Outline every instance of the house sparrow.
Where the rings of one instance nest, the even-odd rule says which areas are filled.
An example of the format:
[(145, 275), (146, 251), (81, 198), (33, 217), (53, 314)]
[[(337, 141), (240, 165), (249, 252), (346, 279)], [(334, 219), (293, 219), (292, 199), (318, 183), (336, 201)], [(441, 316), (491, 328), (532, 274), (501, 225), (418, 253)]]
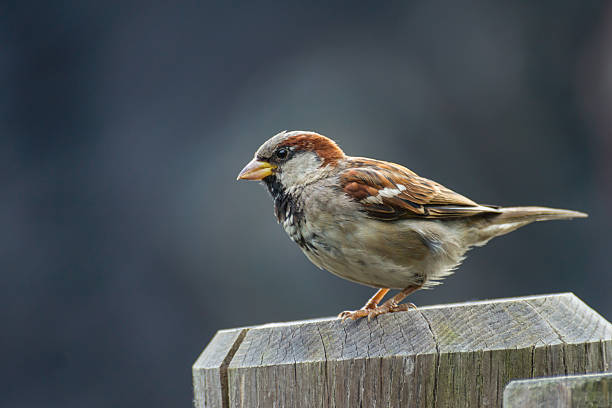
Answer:
[[(484, 245), (492, 238), (502, 235), (535, 221), (587, 217), (586, 213), (541, 207), (502, 207), (479, 204), (435, 182), (419, 176), (401, 165), (367, 158), (346, 156), (334, 141), (317, 133), (306, 131), (285, 131), (274, 136), (263, 144), (236, 179), (262, 180), (273, 197), (276, 218), (293, 241), (298, 244), (308, 259), (319, 267), (348, 280), (377, 288), (376, 294), (359, 310), (341, 312), (339, 318), (355, 320), (366, 316), (370, 319), (381, 314), (406, 310), (414, 304), (399, 304), (409, 293), (436, 285), (460, 264), (471, 247)], [(389, 289), (402, 289), (393, 297), (379, 305)]]

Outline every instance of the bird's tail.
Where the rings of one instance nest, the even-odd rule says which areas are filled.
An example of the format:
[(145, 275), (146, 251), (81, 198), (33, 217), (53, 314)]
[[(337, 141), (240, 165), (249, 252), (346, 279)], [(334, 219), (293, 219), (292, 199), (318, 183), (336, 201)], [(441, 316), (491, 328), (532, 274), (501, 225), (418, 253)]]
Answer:
[(528, 206), (522, 207), (511, 207), (501, 208), (501, 213), (492, 218), (492, 222), (499, 224), (517, 222), (527, 222), (542, 221), (560, 219), (585, 218), (589, 214), (571, 210), (542, 207)]
[(521, 227), (536, 221), (542, 221), (562, 219), (583, 218), (589, 216), (585, 213), (576, 211), (543, 207), (527, 206), (523, 207), (513, 207), (499, 208), (499, 213), (491, 214), (482, 217), (476, 228), (473, 229), (473, 244), (478, 246), (486, 244), (492, 238), (509, 233)]

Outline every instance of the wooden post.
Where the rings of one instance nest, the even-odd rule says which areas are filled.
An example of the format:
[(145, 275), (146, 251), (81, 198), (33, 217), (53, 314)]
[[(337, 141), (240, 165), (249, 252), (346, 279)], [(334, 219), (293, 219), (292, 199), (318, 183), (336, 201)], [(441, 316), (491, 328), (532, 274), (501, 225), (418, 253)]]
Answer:
[(582, 407), (612, 407), (612, 373), (605, 374), (597, 374), (574, 376), (567, 376), (527, 380), (512, 381), (506, 388), (504, 392), (504, 408), (535, 407), (577, 408)]
[(504, 386), (514, 379), (612, 371), (612, 325), (572, 294), (559, 294), (423, 307), (416, 310), (379, 316), (375, 319), (343, 322), (335, 318), (273, 324), (222, 331), (217, 333), (193, 366), (195, 407), (400, 407), (501, 407)]

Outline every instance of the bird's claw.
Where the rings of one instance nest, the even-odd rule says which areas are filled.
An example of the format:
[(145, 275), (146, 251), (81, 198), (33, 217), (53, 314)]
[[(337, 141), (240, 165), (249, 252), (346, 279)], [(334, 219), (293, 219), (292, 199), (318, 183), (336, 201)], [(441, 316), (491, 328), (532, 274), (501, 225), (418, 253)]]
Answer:
[(354, 311), (343, 311), (337, 316), (344, 321), (348, 319), (357, 320), (364, 317), (368, 317), (368, 321), (382, 314), (404, 311), (411, 309), (416, 309), (416, 306), (412, 303), (397, 304), (391, 303), (385, 303), (379, 306), (359, 309)]

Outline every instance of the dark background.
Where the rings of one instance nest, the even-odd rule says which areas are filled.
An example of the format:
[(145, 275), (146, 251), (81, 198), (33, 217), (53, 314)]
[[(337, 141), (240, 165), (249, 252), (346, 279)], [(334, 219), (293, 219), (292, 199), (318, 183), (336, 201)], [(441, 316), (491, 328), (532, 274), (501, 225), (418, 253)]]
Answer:
[(282, 129), (316, 130), (337, 140), (347, 153), (396, 161), (475, 200), (500, 205), (544, 205), (588, 211), (590, 219), (537, 224), (491, 242), (486, 248), (474, 250), (463, 266), (440, 287), (410, 297), (418, 305), (566, 291), (572, 291), (607, 318), (612, 318), (610, 231), (612, 227), (612, 8), (604, 2), (479, 2), (416, 1), (395, 3), (323, 2), (286, 3), (190, 2), (17, 2), (0, 4), (0, 252), (1, 379), (0, 406), (13, 407), (189, 406), (191, 402), (191, 365), (218, 328), (327, 316), (362, 305), (373, 290), (340, 279), (311, 265), (275, 222), (269, 194), (255, 183), (235, 182), (236, 175), (262, 142)]

